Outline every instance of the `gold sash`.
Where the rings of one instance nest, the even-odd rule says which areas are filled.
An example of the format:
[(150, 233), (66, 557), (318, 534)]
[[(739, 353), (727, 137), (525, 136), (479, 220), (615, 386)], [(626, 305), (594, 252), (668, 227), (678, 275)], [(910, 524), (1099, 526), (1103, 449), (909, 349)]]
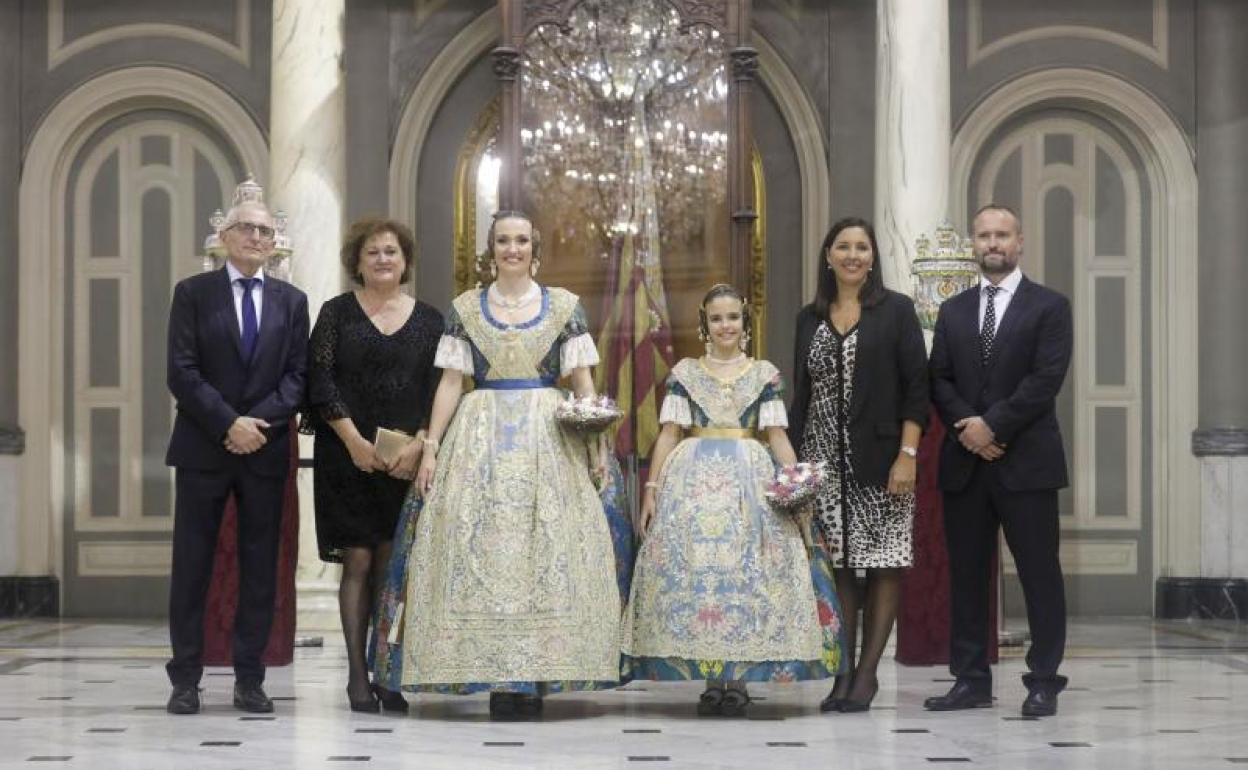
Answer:
[(757, 433), (754, 429), (738, 428), (712, 427), (695, 427), (690, 428), (691, 436), (697, 438), (732, 439), (757, 439)]

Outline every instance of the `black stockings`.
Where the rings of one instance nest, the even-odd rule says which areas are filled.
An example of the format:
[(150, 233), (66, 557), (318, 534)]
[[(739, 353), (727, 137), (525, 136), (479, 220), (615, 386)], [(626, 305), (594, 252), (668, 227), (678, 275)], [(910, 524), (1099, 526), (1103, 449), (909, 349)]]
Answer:
[[(893, 629), (900, 600), (901, 570), (896, 568), (866, 569), (867, 583), (864, 602), (859, 595), (855, 570), (844, 568), (834, 570), (835, 581), (844, 616), (844, 631), (847, 672), (837, 677), (832, 692), (832, 697), (860, 702), (870, 701), (878, 687), (877, 668)], [(860, 608), (862, 612), (862, 645), (858, 647), (857, 638)]]
[(368, 633), (374, 610), (376, 594), (389, 561), (391, 542), (383, 542), (374, 547), (350, 547), (344, 556), (339, 591), (340, 612), (348, 660), (348, 696), (355, 701), (362, 701), (370, 696), (367, 654)]

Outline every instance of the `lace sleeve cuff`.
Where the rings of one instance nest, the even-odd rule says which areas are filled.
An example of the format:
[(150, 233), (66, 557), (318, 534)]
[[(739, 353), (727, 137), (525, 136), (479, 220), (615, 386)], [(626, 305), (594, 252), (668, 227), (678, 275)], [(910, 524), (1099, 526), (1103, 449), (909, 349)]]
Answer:
[(471, 377), (474, 373), (474, 367), (471, 347), (467, 340), (443, 334), (439, 341), (435, 355), (434, 365), (441, 369), (454, 369)]
[(560, 361), (561, 375), (568, 375), (573, 369), (597, 365), (600, 361), (594, 341), (590, 334), (584, 333), (571, 338), (562, 344), (560, 355)]
[(687, 398), (669, 392), (664, 398), (659, 419), (660, 424), (672, 423), (684, 428), (690, 427), (692, 423), (692, 416), (689, 402)]
[(760, 430), (772, 427), (788, 428), (788, 423), (787, 414), (782, 400), (778, 399), (773, 399), (762, 403), (760, 407), (758, 425)]

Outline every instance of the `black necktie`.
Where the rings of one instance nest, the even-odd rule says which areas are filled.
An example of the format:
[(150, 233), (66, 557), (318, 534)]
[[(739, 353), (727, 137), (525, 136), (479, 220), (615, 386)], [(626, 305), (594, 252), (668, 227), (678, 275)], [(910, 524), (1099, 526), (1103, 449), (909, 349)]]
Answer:
[(991, 353), (996, 331), (996, 320), (995, 295), (1002, 289), (998, 286), (988, 285), (983, 288), (986, 295), (986, 304), (980, 336), (982, 362), (986, 363)]

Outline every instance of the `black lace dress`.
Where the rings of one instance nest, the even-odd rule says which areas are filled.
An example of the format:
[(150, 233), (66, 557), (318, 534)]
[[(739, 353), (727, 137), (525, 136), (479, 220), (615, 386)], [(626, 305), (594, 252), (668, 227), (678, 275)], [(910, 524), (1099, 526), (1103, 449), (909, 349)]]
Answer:
[(349, 416), (364, 439), (373, 440), (378, 426), (414, 434), (427, 426), (440, 371), (433, 362), (444, 323), (439, 311), (418, 301), (404, 325), (391, 335), (383, 335), (370, 321), (353, 292), (347, 292), (323, 304), (309, 342), (308, 427), (315, 433), (314, 480), (315, 515), (319, 555), (323, 561), (341, 562), (347, 547), (372, 546), (391, 539), (410, 483), (382, 472), (364, 473), (354, 466), (348, 450), (327, 422)]

